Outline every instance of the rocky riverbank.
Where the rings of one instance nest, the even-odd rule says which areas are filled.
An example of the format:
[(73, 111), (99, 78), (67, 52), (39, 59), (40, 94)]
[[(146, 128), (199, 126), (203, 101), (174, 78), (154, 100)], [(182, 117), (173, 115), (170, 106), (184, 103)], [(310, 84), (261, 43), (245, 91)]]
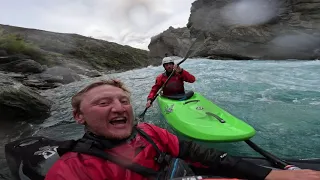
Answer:
[(4, 25), (0, 25), (0, 111), (2, 115), (1, 121), (24, 120), (23, 121), (44, 119), (50, 115), (51, 102), (40, 95), (40, 91), (56, 87), (86, 78), (97, 77), (107, 73), (119, 72), (131, 69), (145, 67), (153, 63), (149, 61), (147, 51), (106, 41), (96, 39), (75, 34), (68, 34), (51, 32)]
[[(254, 1), (246, 0), (238, 0), (234, 1), (228, 0), (197, 0), (192, 3), (190, 18), (189, 16), (187, 27), (180, 28), (176, 28), (171, 27), (158, 35), (153, 37), (149, 45), (150, 55), (151, 59), (158, 60), (164, 57), (165, 53), (176, 56), (184, 56), (193, 39), (200, 33), (203, 33), (209, 40), (202, 49), (192, 56), (203, 57), (214, 59), (234, 59), (238, 60), (247, 59), (258, 59), (281, 60), (288, 59), (311, 60), (320, 58), (320, 0), (281, 0), (277, 1), (271, 0), (258, 0)], [(241, 8), (246, 8), (240, 14)]]

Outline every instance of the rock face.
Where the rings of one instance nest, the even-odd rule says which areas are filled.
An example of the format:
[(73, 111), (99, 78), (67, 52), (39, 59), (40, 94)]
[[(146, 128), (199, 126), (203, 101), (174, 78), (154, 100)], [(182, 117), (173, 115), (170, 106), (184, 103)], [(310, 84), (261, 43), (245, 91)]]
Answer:
[(228, 0), (196, 0), (192, 5), (189, 20), (186, 28), (181, 28), (177, 29), (171, 28), (152, 38), (149, 48), (151, 57), (155, 59), (163, 58), (165, 52), (173, 55), (184, 56), (183, 51), (189, 47), (190, 39), (196, 37), (199, 33), (203, 33), (207, 38), (210, 38), (203, 48), (193, 56), (207, 57), (215, 59), (298, 59), (306, 60), (315, 59), (320, 58), (320, 0), (238, 0), (234, 1)]
[(188, 49), (191, 44), (191, 39), (190, 32), (188, 28), (180, 28), (174, 29), (173, 27), (169, 27), (169, 29), (165, 31), (161, 34), (157, 36), (151, 38), (151, 41), (148, 47), (150, 51), (149, 50), (149, 55), (154, 64), (160, 64), (161, 60), (164, 56), (166, 54), (169, 56), (178, 56), (183, 57), (186, 53)]
[(37, 119), (38, 120), (47, 118), (50, 114), (51, 102), (40, 95), (36, 92), (21, 84), (16, 82), (9, 77), (5, 75), (0, 75), (0, 107), (1, 121), (16, 121), (21, 120), (25, 121)]
[(45, 68), (39, 63), (31, 59), (27, 59), (30, 57), (23, 55), (17, 55), (15, 56), (6, 56), (0, 57), (0, 70), (5, 71), (11, 72), (30, 73), (39, 73), (43, 72)]
[[(4, 71), (3, 73), (8, 75), (13, 78), (19, 81), (23, 84), (30, 87), (43, 90), (58, 87), (59, 85), (66, 84), (76, 81), (78, 81), (82, 78), (74, 71), (70, 68), (60, 66), (56, 66), (48, 68), (33, 60), (29, 59), (29, 57), (24, 55), (14, 55), (12, 56), (8, 56), (0, 57), (0, 70)], [(86, 72), (78, 72), (81, 74), (90, 73), (91, 71)], [(94, 70), (92, 75), (88, 74), (91, 76), (95, 75), (97, 76), (101, 75), (97, 73), (94, 75)]]

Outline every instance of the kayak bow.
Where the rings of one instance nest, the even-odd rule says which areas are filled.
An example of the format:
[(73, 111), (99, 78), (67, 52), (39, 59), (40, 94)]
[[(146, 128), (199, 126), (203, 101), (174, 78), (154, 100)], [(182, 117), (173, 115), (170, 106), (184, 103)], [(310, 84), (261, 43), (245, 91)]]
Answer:
[(221, 142), (226, 142), (247, 140), (255, 135), (255, 129), (243, 121), (232, 115), (197, 92), (189, 91), (185, 95), (169, 96), (161, 96), (158, 98), (158, 102), (161, 112), (170, 126), (179, 133), (186, 136), (190, 138), (204, 141)]

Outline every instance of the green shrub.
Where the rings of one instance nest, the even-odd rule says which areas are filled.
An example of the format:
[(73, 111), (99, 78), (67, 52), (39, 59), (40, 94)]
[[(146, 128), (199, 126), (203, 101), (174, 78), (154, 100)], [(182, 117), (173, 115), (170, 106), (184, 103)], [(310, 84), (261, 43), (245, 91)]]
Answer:
[(0, 31), (0, 49), (4, 49), (9, 55), (20, 54), (28, 55), (29, 56), (34, 60), (39, 62), (43, 62), (45, 59), (40, 50), (38, 47), (30, 43), (25, 42), (23, 38), (18, 34), (4, 34), (4, 33)]

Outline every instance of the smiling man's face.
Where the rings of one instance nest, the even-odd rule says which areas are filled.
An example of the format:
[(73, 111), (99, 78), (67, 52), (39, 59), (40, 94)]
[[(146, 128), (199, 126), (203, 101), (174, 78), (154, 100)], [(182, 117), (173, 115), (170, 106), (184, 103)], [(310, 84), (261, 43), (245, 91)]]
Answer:
[(86, 92), (83, 96), (80, 105), (80, 111), (73, 114), (78, 123), (85, 124), (89, 128), (87, 129), (97, 135), (112, 139), (122, 139), (126, 138), (130, 136), (132, 132), (134, 116), (133, 109), (131, 104), (129, 95), (122, 89), (111, 85), (100, 85), (102, 86), (95, 87)]

